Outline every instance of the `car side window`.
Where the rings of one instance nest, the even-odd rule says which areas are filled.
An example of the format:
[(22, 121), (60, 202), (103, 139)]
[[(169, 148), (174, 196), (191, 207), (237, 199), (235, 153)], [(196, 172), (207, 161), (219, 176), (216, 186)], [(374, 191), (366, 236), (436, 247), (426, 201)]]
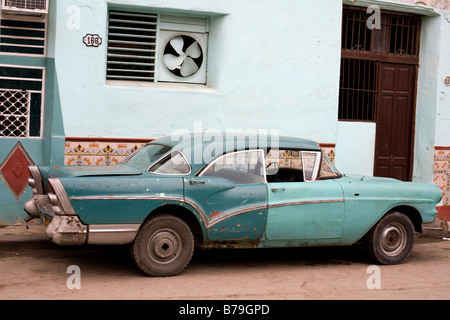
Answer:
[(263, 154), (262, 150), (251, 150), (247, 151), (240, 151), (231, 153), (220, 157), (211, 163), (207, 168), (200, 176), (221, 178), (226, 179), (238, 185), (245, 184), (256, 184), (265, 183), (263, 160)]
[(149, 172), (160, 174), (184, 175), (190, 173), (190, 167), (185, 158), (180, 152), (176, 151), (171, 153), (167, 156), (154, 165), (149, 169)]
[(303, 170), (302, 155), (300, 151), (296, 150), (277, 150), (271, 149), (266, 157), (267, 175), (267, 182), (304, 182), (303, 174)]
[(266, 157), (267, 175), (267, 182), (310, 182), (314, 180), (317, 170), (317, 165), (320, 160), (319, 152), (294, 150), (282, 150), (284, 149), (277, 150), (271, 149)]

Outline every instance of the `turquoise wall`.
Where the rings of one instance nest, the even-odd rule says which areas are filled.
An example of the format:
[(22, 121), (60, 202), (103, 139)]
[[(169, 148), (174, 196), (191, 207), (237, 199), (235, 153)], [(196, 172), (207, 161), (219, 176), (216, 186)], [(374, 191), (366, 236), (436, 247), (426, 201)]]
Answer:
[[(43, 116), (44, 117), (42, 138), (22, 139), (4, 138), (0, 138), (0, 164), (3, 163), (7, 156), (18, 142), (20, 142), (29, 156), (36, 165), (62, 165), (64, 162), (64, 150), (65, 140), (64, 128), (62, 120), (61, 107), (59, 99), (58, 84), (55, 65), (55, 61), (51, 52), (46, 58), (23, 56), (14, 56), (0, 55), (0, 64), (45, 67), (45, 96)], [(23, 209), (24, 203), (33, 195), (29, 187), (19, 200), (17, 200), (2, 181), (0, 181), (0, 225), (8, 225), (18, 223), (23, 223), (23, 219), (28, 216)], [(54, 1), (49, 13), (49, 24), (48, 29), (53, 31), (55, 19)], [(49, 31), (48, 40), (48, 48), (52, 52), (53, 44), (53, 33)]]
[[(321, 1), (320, 11), (315, 1), (284, 0), (276, 2), (268, 0), (169, 1), (143, 0), (103, 1), (59, 1), (57, 7), (58, 17), (56, 33), (55, 57), (61, 97), (63, 119), (66, 136), (101, 137), (150, 138), (170, 134), (177, 129), (194, 130), (194, 121), (201, 121), (204, 129), (279, 129), (281, 134), (308, 137), (324, 143), (334, 143), (336, 138), (340, 51), (340, 34), (342, 3), (334, 0)], [(210, 17), (210, 28), (208, 58), (208, 86), (172, 84), (142, 84), (106, 81), (107, 27), (108, 5), (118, 4), (151, 7), (157, 12), (192, 12)], [(98, 33), (103, 39), (103, 44), (98, 48), (86, 47), (81, 40), (88, 33)], [(79, 13), (79, 25), (73, 23), (77, 19), (75, 11)]]

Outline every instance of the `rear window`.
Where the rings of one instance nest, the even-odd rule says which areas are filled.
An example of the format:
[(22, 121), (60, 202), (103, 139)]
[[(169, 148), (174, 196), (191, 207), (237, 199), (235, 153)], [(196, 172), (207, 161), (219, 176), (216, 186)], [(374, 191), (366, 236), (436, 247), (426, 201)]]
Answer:
[(156, 164), (151, 167), (149, 171), (153, 173), (160, 174), (165, 174), (182, 175), (190, 173), (190, 167), (185, 158), (180, 152), (176, 151), (171, 153), (165, 157)]
[(158, 144), (148, 144), (138, 150), (129, 157), (122, 162), (142, 170), (147, 170), (152, 164), (170, 151), (172, 147), (164, 145)]

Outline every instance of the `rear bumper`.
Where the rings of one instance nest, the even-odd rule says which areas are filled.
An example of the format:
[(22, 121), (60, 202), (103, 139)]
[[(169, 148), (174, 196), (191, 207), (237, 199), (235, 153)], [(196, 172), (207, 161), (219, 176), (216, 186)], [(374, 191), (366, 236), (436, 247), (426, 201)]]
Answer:
[(60, 215), (61, 211), (59, 207), (52, 204), (50, 198), (46, 195), (35, 194), (24, 206), (24, 210), (28, 213), (29, 217), (24, 220), (28, 221), (37, 218), (41, 219), (47, 226), (46, 235), (55, 243), (61, 245), (84, 245), (87, 241), (88, 227), (82, 223), (77, 215)]
[(135, 238), (140, 227), (140, 224), (88, 225), (83, 224), (77, 215), (61, 215), (60, 210), (51, 203), (49, 197), (41, 195), (36, 195), (25, 204), (24, 210), (29, 214), (31, 219), (39, 218), (47, 225), (46, 234), (55, 244), (68, 246), (89, 244), (100, 245), (119, 245), (131, 243)]
[(24, 206), (24, 210), (28, 213), (29, 217), (25, 219), (26, 222), (36, 218), (41, 219), (47, 226), (46, 235), (55, 243), (61, 245), (78, 245), (89, 244), (112, 245), (119, 245), (131, 243), (135, 238), (140, 227), (140, 224), (102, 225), (87, 225), (83, 224), (72, 206), (71, 201), (64, 188), (61, 182), (58, 178), (48, 178), (49, 189), (53, 192), (48, 192), (44, 187), (42, 174), (37, 166), (29, 166), (31, 177), (28, 182), (33, 192), (33, 196)]

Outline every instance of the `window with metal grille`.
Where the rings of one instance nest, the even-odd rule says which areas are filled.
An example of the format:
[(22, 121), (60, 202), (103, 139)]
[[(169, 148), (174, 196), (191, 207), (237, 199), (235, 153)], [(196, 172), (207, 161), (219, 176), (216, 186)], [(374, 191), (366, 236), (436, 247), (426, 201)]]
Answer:
[(40, 22), (17, 20), (12, 20), (2, 19), (0, 22), (0, 53), (13, 54), (45, 55), (46, 37), (46, 22)]
[(359, 7), (344, 6), (342, 26), (342, 40), (339, 109), (339, 120), (348, 121), (366, 121), (371, 122), (376, 121), (377, 114), (376, 109), (378, 89), (378, 78), (377, 78), (379, 62), (387, 61), (388, 62), (418, 65), (419, 61), (419, 51), (421, 23), (421, 17), (416, 15), (381, 11), (379, 29), (367, 27), (367, 22), (373, 14), (365, 8)]
[(156, 43), (157, 27), (157, 15), (153, 14), (114, 11), (110, 11), (109, 24), (108, 58), (107, 75), (107, 79), (149, 81), (154, 81), (155, 71)]
[(339, 113), (339, 119), (342, 120), (365, 121), (375, 121), (376, 117), (375, 112), (375, 102), (377, 94), (376, 78), (376, 64), (373, 60), (350, 59), (343, 58), (341, 61), (341, 67)]
[(416, 15), (381, 11), (380, 20), (380, 29), (373, 28), (373, 29), (367, 27), (367, 22), (371, 17), (372, 13), (367, 13), (367, 9), (362, 7), (356, 7), (344, 6), (343, 14), (342, 33), (342, 51), (363, 54), (393, 55), (401, 57), (418, 57), (419, 53), (419, 39), (421, 24), (421, 17)]
[(41, 125), (44, 87), (43, 87), (44, 69), (39, 68), (4, 66), (0, 66), (0, 137), (17, 138), (41, 137)]

